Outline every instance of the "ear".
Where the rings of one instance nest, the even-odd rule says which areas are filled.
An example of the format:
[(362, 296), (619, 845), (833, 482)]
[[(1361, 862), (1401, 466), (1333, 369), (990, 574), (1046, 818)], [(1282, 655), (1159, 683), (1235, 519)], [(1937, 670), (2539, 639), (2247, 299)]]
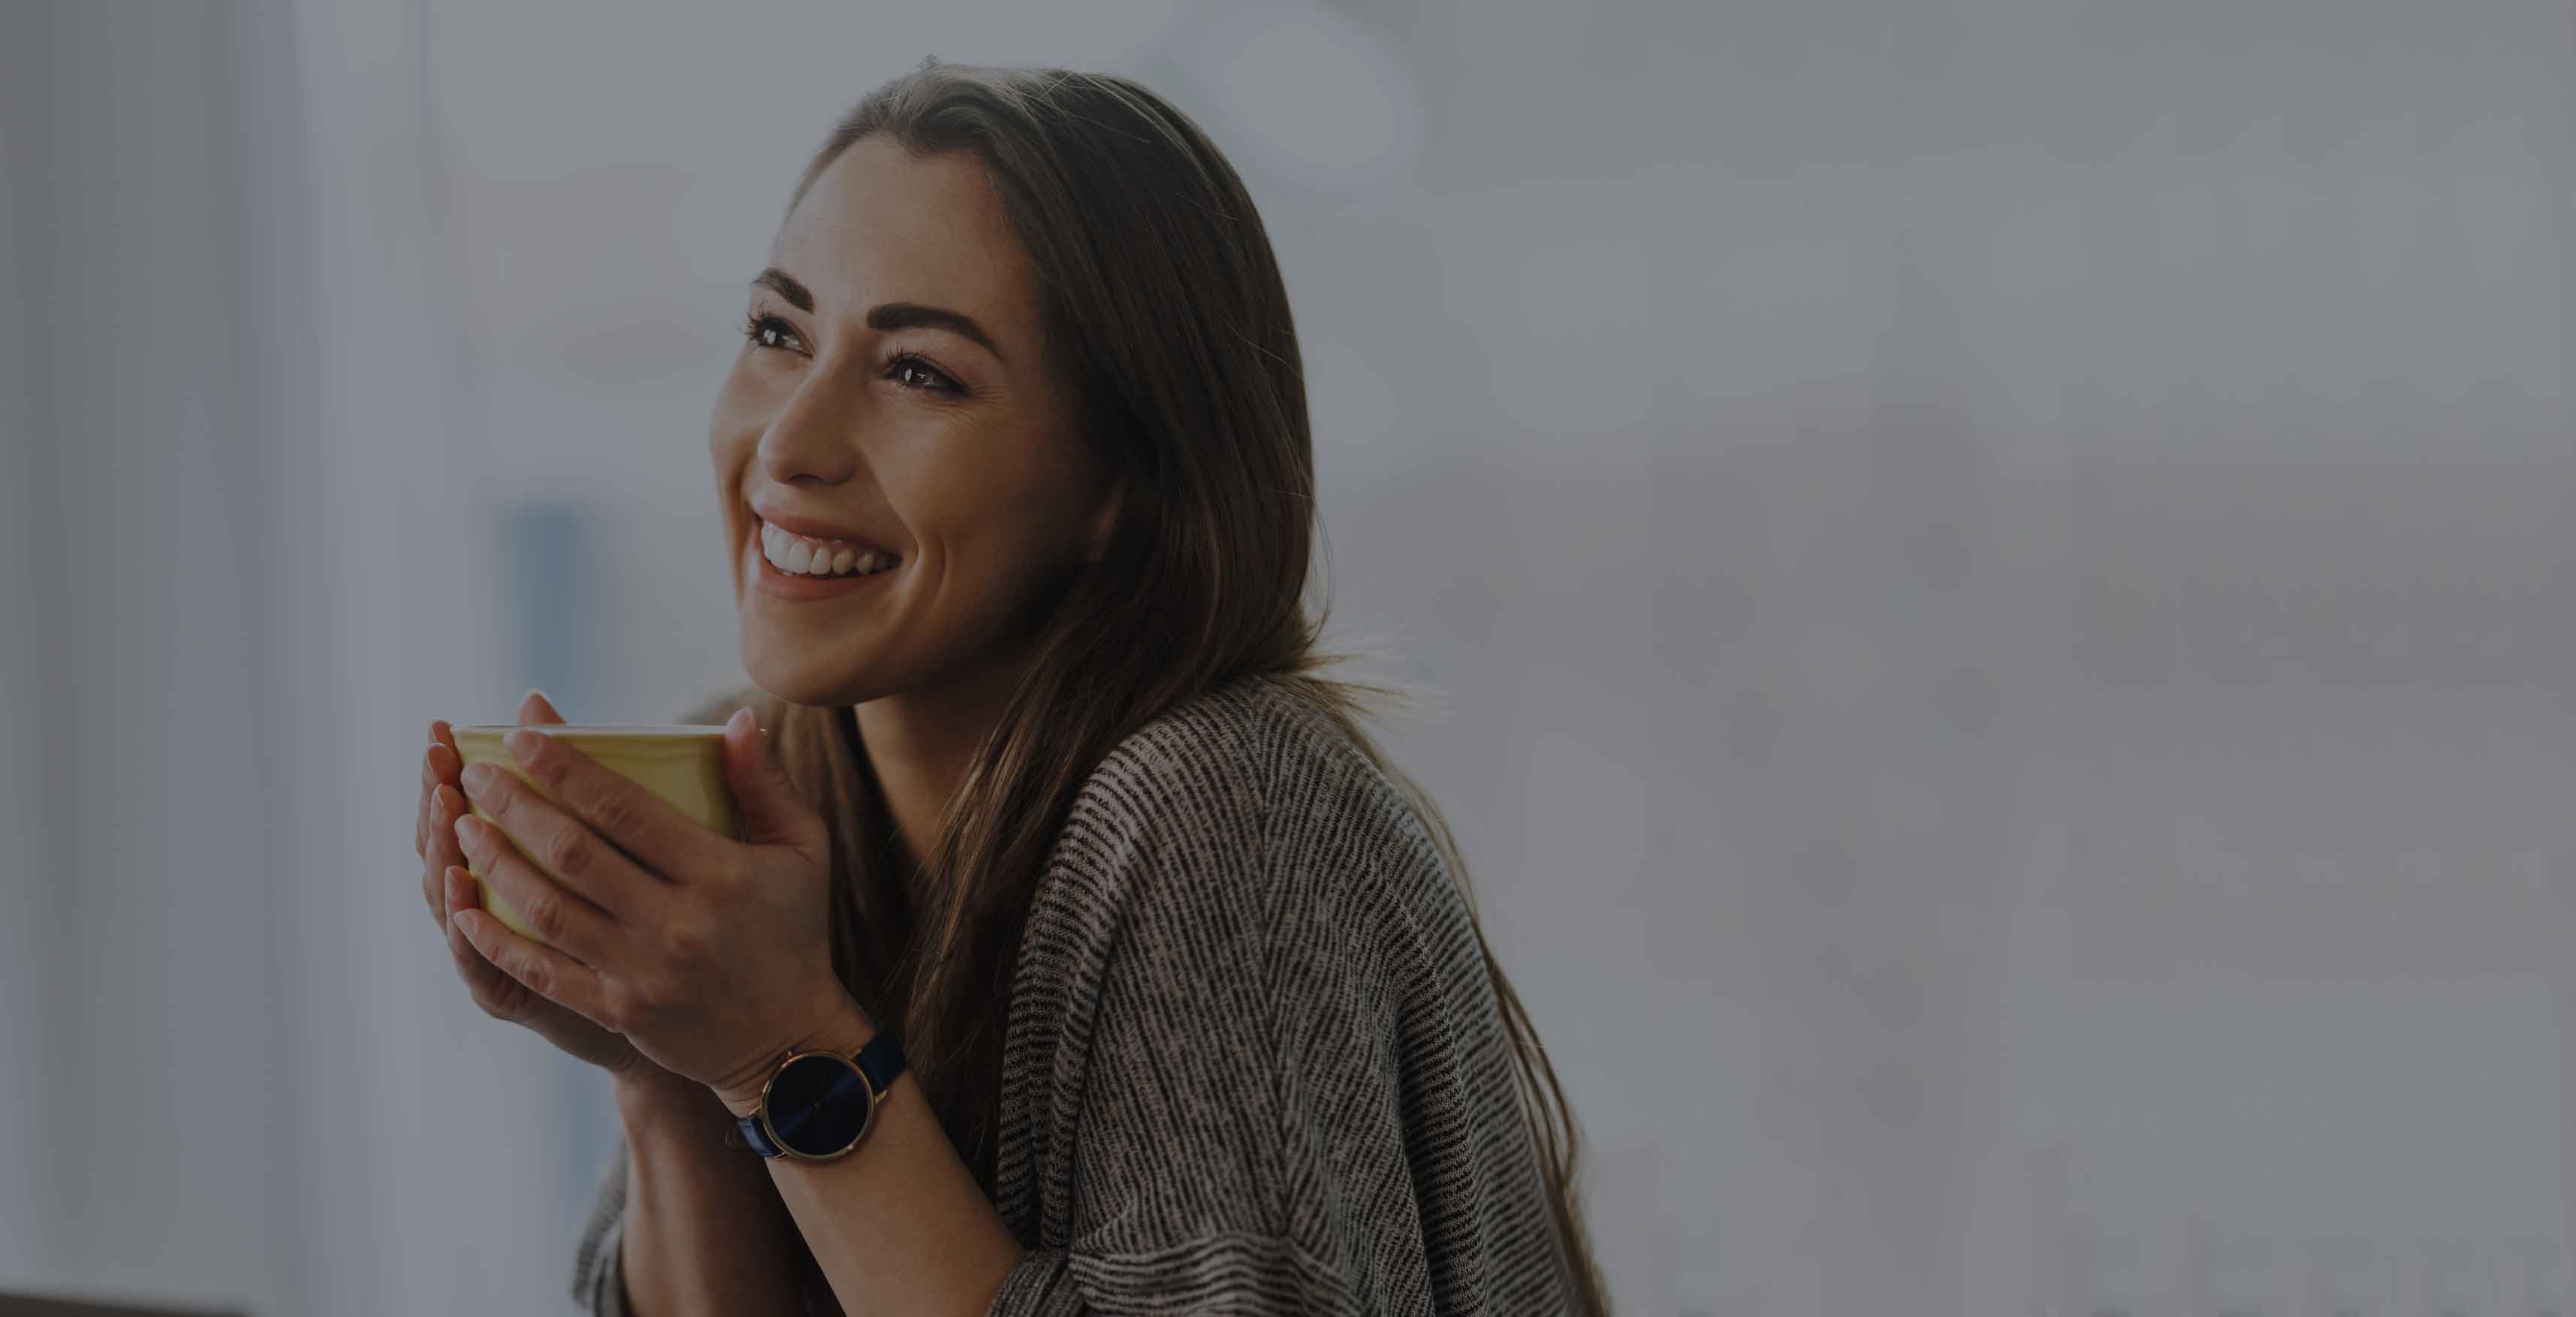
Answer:
[(1085, 556), (1085, 564), (1097, 564), (1104, 561), (1115, 541), (1116, 533), (1126, 499), (1128, 485), (1126, 477), (1122, 474), (1104, 494), (1094, 514), (1087, 541)]

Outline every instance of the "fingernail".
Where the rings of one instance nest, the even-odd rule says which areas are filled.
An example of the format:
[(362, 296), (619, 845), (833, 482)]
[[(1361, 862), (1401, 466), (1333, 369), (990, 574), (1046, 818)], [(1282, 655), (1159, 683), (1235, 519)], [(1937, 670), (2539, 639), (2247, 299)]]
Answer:
[(467, 766), (462, 770), (461, 781), (468, 794), (479, 794), (489, 786), (494, 770), (489, 764), (478, 762)]
[(524, 765), (531, 763), (538, 745), (540, 734), (522, 729), (509, 732), (503, 739), (504, 747)]

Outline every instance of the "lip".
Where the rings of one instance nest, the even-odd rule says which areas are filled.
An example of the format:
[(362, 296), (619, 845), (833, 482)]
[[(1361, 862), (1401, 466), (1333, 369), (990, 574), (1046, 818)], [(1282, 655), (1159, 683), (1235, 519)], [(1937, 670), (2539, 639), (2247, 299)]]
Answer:
[(756, 540), (747, 546), (755, 575), (752, 587), (760, 593), (785, 600), (806, 601), (832, 598), (870, 588), (903, 570), (903, 566), (863, 576), (825, 577), (787, 574), (769, 563)]

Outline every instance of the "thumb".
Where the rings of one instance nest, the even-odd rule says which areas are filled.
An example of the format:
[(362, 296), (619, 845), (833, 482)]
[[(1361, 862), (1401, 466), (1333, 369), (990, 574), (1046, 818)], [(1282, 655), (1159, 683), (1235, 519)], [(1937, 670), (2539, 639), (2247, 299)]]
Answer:
[(519, 708), (518, 720), (522, 725), (541, 724), (561, 724), (566, 721), (544, 693), (532, 687), (523, 698)]
[(724, 733), (726, 769), (748, 842), (785, 845), (801, 850), (818, 844), (819, 818), (798, 793), (777, 754), (771, 738), (747, 707), (739, 709), (726, 721)]

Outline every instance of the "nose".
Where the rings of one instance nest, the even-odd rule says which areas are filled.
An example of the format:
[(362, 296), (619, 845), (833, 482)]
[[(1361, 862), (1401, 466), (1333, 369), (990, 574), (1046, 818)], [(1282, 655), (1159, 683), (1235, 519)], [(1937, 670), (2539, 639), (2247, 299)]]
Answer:
[(766, 477), (782, 485), (796, 483), (836, 485), (850, 480), (860, 460), (852, 435), (853, 420), (849, 409), (837, 401), (830, 379), (824, 372), (813, 372), (770, 422), (759, 442), (755, 457)]

